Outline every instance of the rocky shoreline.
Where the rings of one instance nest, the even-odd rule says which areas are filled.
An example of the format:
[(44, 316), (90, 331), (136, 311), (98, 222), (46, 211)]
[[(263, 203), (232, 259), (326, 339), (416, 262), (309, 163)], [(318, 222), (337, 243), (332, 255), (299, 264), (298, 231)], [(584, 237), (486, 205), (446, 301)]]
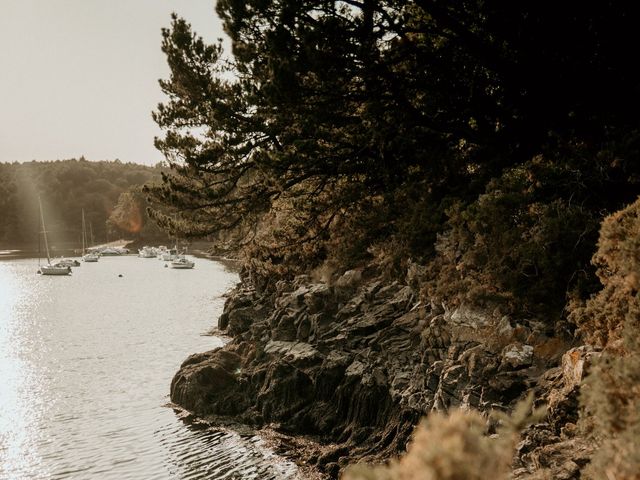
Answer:
[[(463, 306), (451, 309), (421, 301), (410, 281), (386, 283), (373, 271), (349, 270), (331, 284), (300, 275), (291, 282), (279, 281), (273, 289), (263, 289), (245, 273), (239, 286), (229, 295), (217, 327), (233, 338), (223, 348), (187, 357), (171, 383), (171, 401), (213, 423), (242, 424), (256, 428), (269, 427), (282, 450), (301, 464), (328, 478), (337, 478), (345, 466), (361, 461), (378, 463), (403, 452), (418, 420), (430, 412), (459, 407), (483, 411), (508, 410), (530, 391), (534, 391), (537, 404), (549, 404), (547, 421), (530, 427), (524, 434), (514, 460), (514, 479), (532, 478), (545, 468), (557, 479), (579, 479), (579, 468), (589, 459), (590, 449), (576, 433), (578, 386), (594, 352), (585, 346), (579, 347), (545, 329), (543, 322), (517, 322), (504, 315)], [(487, 434), (492, 434), (491, 422), (487, 421)]]

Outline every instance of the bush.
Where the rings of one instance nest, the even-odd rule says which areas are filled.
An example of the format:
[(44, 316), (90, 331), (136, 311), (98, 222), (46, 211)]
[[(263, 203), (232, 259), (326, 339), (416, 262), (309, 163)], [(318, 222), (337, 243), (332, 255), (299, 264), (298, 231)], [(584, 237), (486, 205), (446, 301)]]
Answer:
[(584, 474), (586, 479), (597, 480), (608, 478), (619, 480), (640, 479), (640, 343), (637, 338), (638, 326), (637, 318), (635, 322), (628, 321), (623, 343), (623, 352), (605, 351), (595, 364), (582, 389), (581, 404), (583, 410), (581, 421), (583, 427), (599, 446)]
[(602, 226), (597, 252), (592, 259), (604, 288), (583, 306), (574, 310), (571, 316), (587, 340), (604, 348), (602, 355), (595, 363), (582, 389), (581, 404), (583, 411), (580, 422), (599, 446), (585, 473), (586, 477), (595, 480), (606, 478), (628, 480), (640, 478), (640, 340), (638, 336), (640, 325), (640, 199), (628, 207), (606, 218)]
[(344, 480), (504, 480), (509, 478), (511, 463), (520, 430), (529, 423), (544, 416), (543, 409), (531, 413), (532, 397), (526, 401), (521, 402), (511, 416), (502, 416), (503, 423), (497, 436), (491, 438), (485, 434), (486, 421), (478, 412), (470, 411), (456, 410), (449, 414), (433, 413), (417, 427), (411, 444), (405, 456), (387, 466), (372, 467), (361, 465), (352, 466), (345, 472)]
[(572, 290), (589, 290), (595, 280), (589, 262), (595, 242), (599, 220), (597, 214), (582, 205), (587, 193), (579, 172), (560, 162), (538, 157), (523, 165), (508, 170), (499, 178), (489, 182), (485, 192), (470, 204), (456, 203), (448, 210), (448, 229), (439, 236), (436, 244), (437, 256), (429, 266), (430, 280), (426, 287), (426, 296), (443, 301), (468, 301), (478, 305), (489, 303), (507, 305), (512, 313), (523, 315), (542, 315), (558, 318), (566, 302), (566, 293)]
[(589, 343), (603, 347), (621, 339), (625, 318), (634, 323), (639, 316), (638, 291), (640, 287), (640, 200), (604, 219), (598, 243), (598, 250), (593, 259), (593, 263), (597, 268), (597, 274), (604, 288), (582, 308), (575, 309), (571, 316)]

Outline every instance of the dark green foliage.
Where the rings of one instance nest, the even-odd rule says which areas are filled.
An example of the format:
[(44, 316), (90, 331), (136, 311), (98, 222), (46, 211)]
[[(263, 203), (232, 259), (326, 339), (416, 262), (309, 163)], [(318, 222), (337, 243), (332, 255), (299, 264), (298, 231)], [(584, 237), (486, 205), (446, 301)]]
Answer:
[(242, 247), (254, 266), (267, 274), (292, 275), (326, 263), (340, 270), (373, 260), (390, 275), (403, 277), (410, 262), (428, 265), (425, 291), (452, 302), (466, 298), (505, 302), (524, 313), (556, 318), (562, 312), (567, 292), (583, 295), (593, 290), (594, 275), (589, 266), (599, 220), (640, 194), (637, 113), (640, 101), (640, 81), (623, 51), (638, 43), (637, 10), (627, 2), (617, 1), (591, 7), (580, 2), (458, 2), (367, 0), (348, 2), (264, 0), (219, 0), (217, 7), (233, 46), (233, 58), (225, 59), (220, 46), (206, 46), (183, 20), (174, 17), (161, 45), (171, 68), (171, 78), (160, 83), (169, 100), (158, 107), (154, 117), (166, 133), (157, 143), (173, 168), (161, 187), (147, 190), (159, 209), (154, 215), (162, 225), (175, 233), (194, 236), (210, 235)]
[(96, 242), (106, 242), (108, 234), (106, 222), (117, 203), (120, 194), (129, 188), (160, 177), (159, 169), (139, 165), (105, 161), (97, 162), (73, 159), (61, 161), (0, 164), (0, 247), (13, 248), (38, 247), (38, 233), (41, 229), (38, 205), (38, 195), (42, 198), (51, 245), (78, 248), (81, 244), (81, 212), (84, 208), (87, 228), (91, 225)]
[(502, 304), (521, 315), (544, 314), (559, 314), (566, 300), (565, 294), (570, 292), (582, 296), (593, 291), (595, 287), (593, 272), (589, 262), (599, 227), (600, 213), (590, 209), (588, 203), (593, 187), (581, 172), (560, 159), (548, 160), (540, 156), (531, 161), (505, 171), (501, 177), (488, 183), (486, 191), (472, 203), (465, 205), (459, 201), (447, 210), (447, 230), (439, 236), (436, 246), (439, 255), (429, 264), (430, 280), (427, 284), (428, 296), (449, 303), (464, 300), (477, 304), (485, 302)]

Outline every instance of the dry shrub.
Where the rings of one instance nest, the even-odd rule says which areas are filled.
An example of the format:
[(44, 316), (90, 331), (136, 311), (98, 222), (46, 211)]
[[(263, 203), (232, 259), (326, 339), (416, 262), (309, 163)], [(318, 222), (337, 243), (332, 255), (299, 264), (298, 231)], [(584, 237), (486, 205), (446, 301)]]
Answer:
[(606, 351), (596, 363), (582, 389), (581, 402), (583, 409), (581, 424), (598, 444), (596, 452), (584, 473), (584, 477), (591, 480), (609, 479), (614, 480), (640, 480), (640, 343), (637, 338), (637, 328), (625, 332), (623, 345), (626, 353)]
[(529, 423), (544, 416), (543, 410), (537, 410), (531, 413), (532, 397), (521, 402), (511, 416), (502, 416), (502, 426), (499, 430), (499, 434), (491, 437), (486, 435), (486, 420), (478, 412), (470, 411), (456, 410), (447, 415), (440, 413), (433, 413), (417, 427), (412, 441), (406, 454), (398, 460), (393, 461), (387, 466), (372, 467), (364, 465), (349, 466), (342, 480), (505, 480), (509, 478), (511, 462), (521, 429)]
[(573, 311), (571, 317), (589, 342), (602, 347), (620, 339), (626, 317), (635, 322), (640, 316), (640, 309), (638, 301), (638, 291), (640, 287), (640, 199), (630, 206), (607, 217), (602, 224), (597, 253), (593, 257), (593, 263), (597, 268), (597, 274), (604, 288), (582, 308), (578, 308)]
[(595, 480), (605, 479), (625, 480), (640, 479), (640, 340), (637, 335), (640, 328), (640, 199), (628, 207), (606, 218), (603, 223), (598, 244), (599, 248), (592, 261), (598, 268), (597, 274), (603, 285), (602, 291), (590, 299), (584, 307), (574, 310), (572, 317), (578, 324), (581, 331), (589, 341), (604, 348), (602, 355), (596, 362), (582, 389), (581, 404), (583, 408), (581, 424), (599, 445), (590, 465), (585, 470), (586, 477)]

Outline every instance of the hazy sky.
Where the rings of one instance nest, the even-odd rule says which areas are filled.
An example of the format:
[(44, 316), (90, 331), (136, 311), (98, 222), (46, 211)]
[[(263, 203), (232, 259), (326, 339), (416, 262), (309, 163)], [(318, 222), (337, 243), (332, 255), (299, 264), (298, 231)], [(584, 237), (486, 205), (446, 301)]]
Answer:
[(151, 112), (163, 97), (157, 79), (169, 77), (165, 58), (160, 49), (162, 28), (170, 25), (170, 14), (174, 11), (189, 21), (197, 33), (210, 41), (224, 36), (220, 22), (214, 11), (214, 0), (0, 0), (0, 162), (67, 159), (83, 156), (90, 160), (112, 160), (118, 157), (121, 161), (153, 164), (163, 159), (153, 146), (153, 138), (161, 133), (151, 118)]

